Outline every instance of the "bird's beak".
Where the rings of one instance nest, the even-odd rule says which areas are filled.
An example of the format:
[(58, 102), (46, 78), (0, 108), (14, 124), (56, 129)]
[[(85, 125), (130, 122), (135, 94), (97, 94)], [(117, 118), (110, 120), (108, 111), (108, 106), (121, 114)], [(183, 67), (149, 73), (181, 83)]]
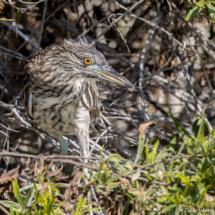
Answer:
[(99, 76), (99, 77), (103, 79), (122, 86), (126, 87), (130, 89), (135, 89), (135, 87), (124, 77), (118, 73), (112, 68), (111, 67), (106, 65), (107, 66), (101, 66), (94, 64), (95, 65), (88, 66), (87, 69), (94, 70)]

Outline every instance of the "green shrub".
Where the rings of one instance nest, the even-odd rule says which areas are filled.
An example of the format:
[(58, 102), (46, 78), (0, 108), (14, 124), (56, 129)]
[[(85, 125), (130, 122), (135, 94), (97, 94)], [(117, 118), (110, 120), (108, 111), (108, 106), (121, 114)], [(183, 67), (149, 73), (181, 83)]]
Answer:
[[(197, 116), (192, 126), (192, 130), (188, 132), (174, 117), (167, 113), (171, 117), (175, 124), (177, 134), (173, 134), (168, 143), (165, 147), (161, 147), (159, 138), (155, 137), (146, 142), (145, 132), (141, 132), (139, 139), (139, 143), (137, 155), (135, 159), (126, 160), (117, 154), (113, 154), (104, 160), (102, 150), (99, 166), (91, 174), (90, 183), (83, 185), (83, 192), (90, 191), (92, 187), (99, 198), (104, 200), (101, 206), (105, 208), (105, 211), (112, 210), (114, 214), (121, 214), (125, 215), (130, 214), (136, 214), (143, 211), (147, 214), (176, 214), (180, 212), (183, 214), (207, 214), (213, 211), (215, 203), (214, 193), (215, 181), (215, 146), (214, 142), (215, 136), (215, 132), (204, 118), (204, 116)], [(24, 195), (22, 192), (26, 187), (19, 189), (17, 181), (13, 181), (13, 189), (16, 202), (8, 201), (0, 201), (0, 204), (9, 209), (11, 214), (33, 214), (37, 215), (42, 214), (63, 214), (62, 204), (57, 203), (56, 198), (59, 193), (58, 185), (48, 180), (48, 186), (44, 189), (44, 176), (41, 174), (41, 181), (32, 185), (29, 189), (28, 194)], [(93, 208), (94, 202), (83, 196), (77, 203), (77, 205), (71, 205), (75, 215), (80, 215), (85, 214), (91, 211), (101, 209), (97, 207)], [(145, 130), (150, 123), (145, 123)], [(175, 151), (178, 145), (179, 150)], [(43, 188), (43, 192), (38, 192)]]

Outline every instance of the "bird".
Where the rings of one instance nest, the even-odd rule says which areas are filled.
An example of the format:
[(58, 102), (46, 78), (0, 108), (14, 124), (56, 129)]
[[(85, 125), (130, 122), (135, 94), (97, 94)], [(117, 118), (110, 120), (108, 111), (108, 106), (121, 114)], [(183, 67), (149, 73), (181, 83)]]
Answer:
[(23, 98), (24, 106), (32, 126), (40, 128), (59, 140), (60, 146), (60, 151), (61, 155), (68, 155), (68, 143), (63, 139), (62, 135), (76, 135), (80, 146), (80, 154), (87, 159), (89, 156), (89, 136), (90, 128), (100, 116), (100, 109), (101, 103), (97, 83), (99, 81), (105, 80), (119, 85), (129, 89), (134, 89), (134, 85), (113, 69), (100, 51), (96, 49), (95, 44), (89, 44), (85, 38), (81, 38), (77, 41), (70, 39), (65, 39), (63, 45), (52, 45), (47, 47), (41, 51), (26, 64), (24, 68), (25, 76), (24, 75)]

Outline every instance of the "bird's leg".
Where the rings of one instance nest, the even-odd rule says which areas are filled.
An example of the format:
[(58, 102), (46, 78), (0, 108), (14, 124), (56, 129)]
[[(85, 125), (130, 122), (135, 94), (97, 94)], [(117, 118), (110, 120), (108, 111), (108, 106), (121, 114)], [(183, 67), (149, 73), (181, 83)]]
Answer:
[[(84, 162), (84, 163), (88, 163), (88, 161), (87, 157), (89, 157), (89, 127), (85, 125), (81, 125), (81, 124), (77, 126), (76, 127), (76, 132), (79, 144), (80, 144), (81, 152), (81, 156), (85, 157)], [(90, 177), (88, 169), (84, 168), (83, 171), (86, 177), (88, 178)]]
[(60, 147), (60, 154), (63, 155), (67, 155), (68, 153), (68, 144), (64, 139), (62, 135), (59, 139)]
[[(60, 154), (63, 155), (68, 155), (68, 144), (64, 139), (62, 135), (58, 140), (60, 144)], [(56, 163), (55, 166), (52, 166), (51, 171), (52, 171), (56, 170), (56, 166), (58, 169), (60, 167), (60, 163)]]
[[(75, 128), (77, 137), (80, 145), (81, 151), (81, 156), (85, 157), (84, 162), (84, 163), (88, 163), (89, 151), (89, 126), (90, 118), (88, 110), (86, 113), (82, 112), (81, 116), (76, 114), (76, 124)], [(88, 169), (84, 167), (83, 172), (86, 177), (84, 181), (86, 185), (88, 183), (88, 179), (90, 179), (90, 173)], [(91, 191), (89, 190), (87, 195), (88, 197), (88, 203), (92, 208), (92, 202)]]
[[(89, 162), (88, 161), (87, 157), (89, 157), (89, 132), (90, 116), (89, 112), (85, 107), (81, 107), (77, 110), (75, 118), (75, 126), (76, 136), (77, 136), (81, 151), (81, 156), (85, 157), (84, 162), (85, 163)], [(86, 177), (89, 178), (89, 170), (84, 168), (83, 171)]]

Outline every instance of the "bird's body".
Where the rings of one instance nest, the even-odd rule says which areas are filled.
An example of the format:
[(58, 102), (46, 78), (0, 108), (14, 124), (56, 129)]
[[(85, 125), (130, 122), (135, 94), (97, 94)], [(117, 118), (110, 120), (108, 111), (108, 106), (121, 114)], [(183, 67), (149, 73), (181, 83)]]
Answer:
[(39, 126), (42, 130), (46, 131), (50, 134), (59, 139), (63, 135), (69, 135), (76, 134), (81, 147), (82, 155), (88, 156), (89, 148), (89, 126), (99, 117), (100, 109), (100, 102), (98, 89), (95, 82), (103, 78), (101, 76), (98, 72), (97, 67), (112, 70), (112, 69), (108, 67), (108, 63), (100, 52), (83, 40), (78, 43), (66, 39), (64, 46), (51, 46), (42, 51), (25, 66), (24, 92), (24, 102), (25, 108), (33, 125)]

